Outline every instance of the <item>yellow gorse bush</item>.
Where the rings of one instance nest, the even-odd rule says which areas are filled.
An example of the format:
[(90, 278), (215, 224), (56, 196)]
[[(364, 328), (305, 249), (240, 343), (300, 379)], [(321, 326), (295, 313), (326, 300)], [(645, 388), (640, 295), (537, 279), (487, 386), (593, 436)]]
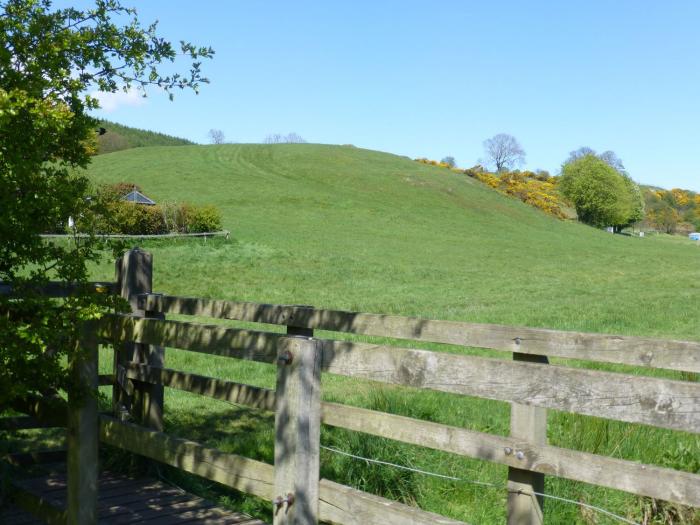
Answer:
[[(548, 214), (561, 219), (568, 218), (562, 209), (567, 206), (557, 190), (557, 178), (551, 176), (545, 172), (518, 171), (496, 174), (487, 172), (480, 166), (476, 166), (465, 170), (450, 169), (452, 171), (465, 174), (478, 180), (501, 193), (518, 198), (522, 201), (543, 211)], [(417, 158), (416, 161), (423, 164), (439, 167), (451, 168), (448, 164), (425, 158)]]

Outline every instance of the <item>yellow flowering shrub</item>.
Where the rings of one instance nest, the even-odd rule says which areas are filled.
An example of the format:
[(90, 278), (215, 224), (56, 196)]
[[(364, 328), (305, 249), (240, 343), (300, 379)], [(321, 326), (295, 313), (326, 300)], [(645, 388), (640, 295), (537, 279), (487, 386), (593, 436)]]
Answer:
[(524, 202), (541, 210), (548, 214), (561, 219), (568, 218), (563, 209), (565, 204), (557, 190), (557, 179), (548, 175), (542, 175), (531, 172), (507, 172), (500, 174), (494, 174), (478, 169), (470, 168), (464, 173), (477, 179), (500, 192), (517, 198)]

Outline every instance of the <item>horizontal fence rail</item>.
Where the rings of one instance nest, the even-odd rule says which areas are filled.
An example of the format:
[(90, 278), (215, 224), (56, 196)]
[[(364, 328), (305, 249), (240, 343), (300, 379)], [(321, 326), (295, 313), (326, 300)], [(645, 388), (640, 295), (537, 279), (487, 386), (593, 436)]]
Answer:
[[(387, 383), (434, 390), (540, 407), (678, 430), (700, 433), (700, 383), (687, 382), (591, 370), (452, 354), (363, 343), (322, 340), (322, 368), (325, 372)], [(194, 351), (270, 363), (276, 359), (276, 342), (284, 335), (178, 321), (165, 321), (124, 316), (115, 318), (111, 326), (106, 323), (104, 337), (144, 344), (158, 344)]]
[[(22, 293), (29, 291), (41, 295), (58, 298), (71, 296), (83, 291), (86, 288), (95, 292), (112, 294), (116, 292), (116, 287), (114, 282), (91, 282), (84, 284), (57, 282), (50, 282), (45, 285), (38, 287), (30, 286), (27, 288), (19, 288)], [(7, 295), (12, 296), (18, 292), (17, 287), (8, 283), (0, 282), (0, 295)]]
[[(274, 471), (273, 465), (206, 447), (195, 442), (171, 436), (133, 424), (121, 422), (114, 418), (102, 416), (100, 422), (100, 438), (103, 442), (158, 461), (247, 493), (269, 500), (273, 499)], [(410, 524), (421, 525), (435, 524), (452, 525), (465, 525), (461, 522), (447, 518), (322, 479), (319, 484), (320, 502), (319, 508), (321, 520), (330, 523), (358, 525)]]
[(110, 316), (101, 326), (100, 336), (107, 340), (130, 341), (142, 344), (161, 345), (197, 352), (267, 363), (275, 362), (277, 351), (277, 342), (284, 334), (229, 328), (218, 325), (211, 325), (125, 316)]
[(43, 422), (31, 416), (13, 416), (9, 417), (0, 417), (0, 431), (11, 431), (29, 429), (51, 428), (63, 426), (53, 423)]
[(700, 342), (682, 341), (532, 328), (450, 321), (443, 321), (401, 316), (362, 313), (304, 307), (181, 297), (145, 293), (138, 298), (139, 307), (145, 310), (182, 315), (193, 315), (269, 324), (292, 325), (305, 328), (482, 348), (511, 352), (604, 362), (700, 373)]
[[(534, 445), (510, 438), (341, 404), (324, 402), (322, 406), (321, 421), (325, 424), (478, 459), (594, 484), (687, 505), (700, 506), (700, 475), (546, 445)], [(124, 377), (137, 381), (154, 383), (235, 404), (274, 412), (276, 395), (273, 390), (175, 370), (152, 367), (131, 363), (124, 373)]]
[(192, 238), (199, 238), (222, 237), (229, 239), (230, 235), (230, 231), (226, 230), (220, 230), (222, 231), (193, 233), (178, 233), (156, 234), (98, 234), (92, 235), (79, 233), (71, 234), (41, 234), (39, 237), (49, 239), (49, 238), (68, 239), (80, 238), (111, 239), (148, 239), (152, 240), (163, 239)]

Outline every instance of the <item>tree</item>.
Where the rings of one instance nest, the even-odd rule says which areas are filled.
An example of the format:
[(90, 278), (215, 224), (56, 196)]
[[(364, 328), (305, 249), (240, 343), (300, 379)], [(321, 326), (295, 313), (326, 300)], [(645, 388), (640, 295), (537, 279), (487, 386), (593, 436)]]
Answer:
[(626, 172), (624, 165), (621, 159), (611, 150), (607, 150), (597, 156), (609, 165), (615, 169), (620, 173), (625, 174)]
[(614, 151), (608, 150), (598, 155), (596, 151), (589, 147), (585, 146), (570, 152), (569, 156), (565, 162), (566, 163), (570, 162), (588, 155), (592, 155), (597, 157), (602, 160), (615, 169), (620, 173), (626, 173), (624, 165), (621, 159), (616, 154)]
[(208, 138), (212, 144), (225, 144), (225, 136), (223, 131), (218, 129), (210, 129), (208, 133)]
[(302, 137), (296, 133), (295, 132), (291, 132), (285, 137), (284, 138), (284, 142), (289, 143), (307, 143), (307, 141)]
[(587, 224), (599, 227), (628, 224), (634, 211), (633, 201), (634, 197), (631, 193), (631, 186), (637, 187), (630, 178), (629, 181), (603, 160), (592, 154), (587, 154), (564, 164), (559, 184), (561, 193), (574, 204), (579, 220)]
[(487, 140), (483, 143), (487, 161), (494, 165), (498, 172), (518, 166), (523, 164), (525, 160), (525, 152), (518, 142), (512, 135), (501, 133)]
[(596, 152), (591, 147), (584, 146), (570, 152), (568, 157), (564, 164), (571, 162), (588, 155), (592, 155), (597, 156)]
[[(70, 385), (62, 362), (73, 359), (79, 321), (99, 316), (110, 300), (87, 292), (87, 288), (59, 303), (36, 294), (37, 288), (50, 279), (86, 284), (88, 262), (101, 257), (94, 239), (77, 240), (67, 246), (42, 241), (40, 233), (65, 228), (70, 217), (79, 218), (88, 226), (95, 204), (88, 196), (90, 182), (80, 169), (86, 167), (94, 150), (98, 122), (88, 114), (100, 105), (93, 93), (137, 90), (144, 95), (149, 85), (164, 91), (172, 98), (176, 89), (198, 90), (199, 84), (207, 81), (200, 73), (200, 59), (212, 57), (214, 50), (182, 42), (179, 51), (157, 34), (157, 24), (142, 25), (135, 10), (123, 7), (118, 0), (96, 0), (91, 9), (53, 9), (51, 0), (0, 0), (0, 32), (3, 41), (0, 47), (0, 137), (0, 281), (12, 282), (18, 295), (12, 298), (0, 295), (0, 410), (11, 399)], [(188, 73), (161, 74), (157, 67), (164, 61), (173, 62), (179, 55), (188, 57)]]
[(441, 161), (442, 164), (446, 164), (448, 167), (453, 168), (456, 166), (456, 162), (454, 157), (450, 156), (445, 156)]
[[(620, 172), (621, 177), (622, 176), (626, 191), (624, 199), (624, 206), (626, 218), (621, 222), (613, 225), (616, 232), (620, 232), (623, 228), (631, 226), (643, 220), (645, 215), (645, 203), (643, 195), (639, 187), (625, 171)], [(610, 162), (606, 161), (611, 167), (615, 167)], [(620, 161), (618, 166), (622, 166)]]
[(301, 136), (294, 132), (290, 132), (289, 134), (285, 135), (278, 133), (271, 134), (267, 135), (263, 141), (263, 143), (268, 144), (295, 143), (306, 143), (307, 141)]

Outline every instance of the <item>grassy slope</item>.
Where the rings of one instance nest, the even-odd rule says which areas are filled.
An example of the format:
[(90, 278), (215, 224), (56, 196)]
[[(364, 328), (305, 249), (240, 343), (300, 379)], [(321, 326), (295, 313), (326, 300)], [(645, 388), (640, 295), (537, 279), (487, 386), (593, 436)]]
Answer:
[(103, 154), (126, 149), (141, 147), (190, 145), (194, 144), (189, 140), (151, 131), (126, 126), (109, 121), (103, 120), (98, 124), (106, 130), (106, 134), (97, 137), (99, 152)]
[[(156, 201), (181, 200), (219, 205), (235, 242), (152, 243), (146, 247), (154, 253), (156, 290), (168, 293), (280, 303), (309, 304), (374, 312), (413, 314), (429, 317), (693, 339), (700, 340), (700, 293), (700, 249), (688, 241), (663, 238), (634, 238), (615, 236), (573, 223), (558, 222), (513, 199), (508, 199), (468, 178), (392, 155), (347, 147), (311, 145), (228, 145), (143, 148), (96, 157), (90, 173), (100, 181), (134, 180)], [(376, 469), (324, 453), (324, 475), (475, 523), (503, 523), (504, 492)], [(693, 436), (551, 412), (548, 438), (553, 444), (694, 471), (700, 469), (700, 440)], [(334, 378), (324, 378), (325, 398), (501, 434), (508, 433), (508, 405), (435, 393), (417, 393)], [(172, 391), (167, 397), (168, 429), (219, 447), (272, 461), (271, 420), (262, 415)], [(324, 428), (324, 443), (368, 456), (468, 478), (503, 484), (505, 468)], [(270, 367), (168, 350), (169, 366), (273, 387), (275, 373)], [(643, 502), (623, 494), (548, 477), (547, 491), (596, 504), (639, 519)], [(588, 522), (587, 514), (568, 504), (547, 502), (548, 523)], [(108, 264), (95, 272), (108, 279), (111, 271)]]
[[(554, 220), (513, 199), (505, 198), (471, 179), (391, 155), (347, 147), (308, 145), (228, 145), (138, 149), (96, 157), (90, 172), (103, 181), (135, 180), (157, 201), (185, 199), (197, 203), (214, 203), (223, 210), (224, 224), (243, 245), (234, 251), (211, 253), (217, 264), (214, 275), (195, 271), (178, 283), (169, 274), (177, 268), (159, 268), (155, 281), (170, 292), (229, 296), (259, 301), (304, 303), (369, 311), (394, 312), (444, 318), (700, 339), (698, 279), (700, 272), (700, 251), (690, 243), (615, 236), (580, 225)], [(176, 246), (162, 249), (169, 253), (190, 251)], [(212, 257), (187, 263), (209, 266)]]

